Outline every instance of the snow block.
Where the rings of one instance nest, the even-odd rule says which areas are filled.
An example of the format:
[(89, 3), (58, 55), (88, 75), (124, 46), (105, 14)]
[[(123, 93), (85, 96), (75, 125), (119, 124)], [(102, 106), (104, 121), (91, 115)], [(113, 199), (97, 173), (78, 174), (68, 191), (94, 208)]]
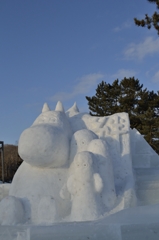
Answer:
[(135, 129), (130, 129), (131, 146), (132, 160), (134, 169), (135, 168), (146, 168), (155, 167), (159, 167), (159, 157), (158, 155), (147, 142), (141, 134)]
[(134, 181), (132, 165), (131, 151), (130, 138), (130, 125), (128, 115), (127, 113), (119, 113), (112, 115), (108, 117), (97, 117), (93, 116), (93, 117), (86, 113), (80, 114), (82, 113), (74, 113), (71, 108), (68, 113), (70, 123), (74, 132), (75, 132), (81, 129), (88, 129), (95, 133), (98, 137), (98, 138), (102, 139), (107, 142), (112, 158), (115, 186), (116, 184), (117, 191), (122, 192), (127, 181), (131, 182), (132, 189), (134, 185)]

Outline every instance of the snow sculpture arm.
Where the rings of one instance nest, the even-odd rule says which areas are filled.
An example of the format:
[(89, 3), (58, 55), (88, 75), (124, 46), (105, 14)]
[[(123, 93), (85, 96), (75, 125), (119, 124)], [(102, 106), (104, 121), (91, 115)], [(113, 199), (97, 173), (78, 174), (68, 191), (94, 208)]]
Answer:
[(60, 192), (60, 197), (63, 199), (70, 199), (70, 193), (69, 193), (67, 188), (67, 184), (65, 183), (62, 188)]
[(94, 183), (95, 191), (99, 193), (102, 191), (103, 187), (103, 183), (102, 179), (98, 173), (96, 173), (93, 175), (94, 181)]
[(75, 184), (75, 180), (74, 175), (71, 175), (68, 180), (67, 183), (67, 188), (70, 194), (73, 195), (75, 194), (76, 190)]
[(60, 197), (63, 199), (70, 199), (72, 195), (74, 195), (76, 190), (75, 187), (75, 180), (73, 175), (72, 175), (68, 178), (67, 183), (64, 184), (60, 192)]

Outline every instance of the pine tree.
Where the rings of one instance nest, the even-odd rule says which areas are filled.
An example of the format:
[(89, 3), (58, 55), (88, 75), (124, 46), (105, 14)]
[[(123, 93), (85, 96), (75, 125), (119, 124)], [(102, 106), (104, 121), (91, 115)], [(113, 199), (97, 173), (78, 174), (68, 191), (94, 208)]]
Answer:
[(131, 127), (134, 128), (134, 127), (136, 128), (140, 123), (140, 122), (137, 116), (137, 104), (139, 99), (139, 95), (143, 86), (144, 85), (140, 85), (139, 80), (133, 77), (131, 78), (125, 78), (120, 82), (121, 88), (121, 95), (119, 98), (120, 107), (122, 112), (126, 112), (129, 113), (130, 123)]
[[(134, 18), (134, 21), (137, 26), (139, 26), (143, 27), (147, 26), (148, 30), (149, 29), (153, 26), (156, 30), (159, 36), (159, 12), (156, 12), (156, 10), (150, 18), (147, 13), (146, 15), (145, 13), (145, 19), (139, 20), (136, 18)], [(155, 3), (158, 11), (159, 9), (159, 0), (147, 0), (151, 3)]]
[(159, 117), (156, 117), (155, 122), (155, 123), (152, 128), (152, 132), (153, 136), (152, 141), (152, 145), (151, 145), (155, 151), (159, 154)]
[(113, 84), (114, 85), (107, 84), (106, 82), (102, 81), (98, 86), (96, 90), (96, 95), (92, 97), (87, 97), (86, 95), (86, 99), (88, 100), (89, 109), (91, 110), (90, 114), (93, 116), (103, 116), (110, 115), (118, 111), (118, 101), (117, 96), (118, 96), (120, 91), (118, 83), (118, 80), (115, 80)]
[(149, 107), (144, 113), (139, 116), (142, 123), (142, 124), (141, 134), (143, 134), (147, 142), (154, 148), (156, 147), (154, 146), (153, 141), (154, 129), (156, 122), (156, 120), (154, 110)]
[(140, 84), (139, 80), (133, 77), (131, 78), (125, 78), (119, 82), (118, 78), (111, 84), (102, 81), (97, 87), (95, 96), (91, 97), (86, 96), (88, 103), (91, 116), (108, 116), (118, 112), (127, 112), (129, 115), (131, 128), (136, 128), (145, 138), (155, 151), (159, 153), (159, 92), (155, 93), (153, 91), (149, 91), (145, 88), (143, 90), (143, 84)]

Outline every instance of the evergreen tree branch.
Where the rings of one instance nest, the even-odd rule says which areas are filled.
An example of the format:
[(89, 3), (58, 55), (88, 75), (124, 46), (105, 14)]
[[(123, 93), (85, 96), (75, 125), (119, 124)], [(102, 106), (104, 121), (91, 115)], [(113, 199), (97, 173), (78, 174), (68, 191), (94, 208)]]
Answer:
[[(151, 17), (147, 14), (145, 14), (145, 18), (140, 20), (136, 18), (134, 18), (134, 21), (137, 26), (146, 27), (149, 29), (151, 29), (151, 27), (155, 27), (154, 28), (157, 32), (159, 36), (159, 12), (155, 11), (153, 15)], [(148, 0), (149, 2), (157, 4), (156, 5), (158, 11), (159, 9), (159, 0)]]

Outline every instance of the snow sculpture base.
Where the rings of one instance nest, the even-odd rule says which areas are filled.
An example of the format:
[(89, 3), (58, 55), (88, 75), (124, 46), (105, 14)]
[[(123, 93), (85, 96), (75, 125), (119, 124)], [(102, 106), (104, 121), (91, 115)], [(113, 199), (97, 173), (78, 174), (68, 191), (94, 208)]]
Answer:
[(51, 226), (31, 226), (27, 225), (11, 226), (0, 226), (0, 240), (43, 240), (45, 239), (50, 240), (54, 239), (55, 240), (70, 240), (88, 240), (98, 240), (96, 239), (105, 240), (139, 240), (143, 239), (150, 240), (159, 240), (159, 218), (158, 220), (159, 212), (159, 205), (154, 206), (132, 208), (123, 210), (117, 213), (110, 216), (97, 221), (89, 222), (83, 222), (65, 223), (55, 224)]
[[(9, 195), (0, 202), (0, 235), (0, 239), (28, 240), (47, 239), (93, 239), (113, 239), (141, 239), (145, 236), (151, 239), (158, 239), (159, 230), (157, 230), (159, 223), (159, 205), (152, 204), (159, 204), (159, 157), (144, 140), (142, 136), (134, 129), (130, 130), (128, 115), (125, 113), (118, 113), (108, 117), (93, 117), (86, 113), (79, 113), (76, 104), (65, 113), (62, 105), (59, 101), (54, 112), (49, 110), (48, 104), (44, 104), (42, 112), (30, 128), (26, 129), (21, 135), (18, 148), (20, 155), (24, 161), (17, 171), (15, 175), (9, 191)], [(143, 160), (146, 155), (148, 159), (146, 163)]]

